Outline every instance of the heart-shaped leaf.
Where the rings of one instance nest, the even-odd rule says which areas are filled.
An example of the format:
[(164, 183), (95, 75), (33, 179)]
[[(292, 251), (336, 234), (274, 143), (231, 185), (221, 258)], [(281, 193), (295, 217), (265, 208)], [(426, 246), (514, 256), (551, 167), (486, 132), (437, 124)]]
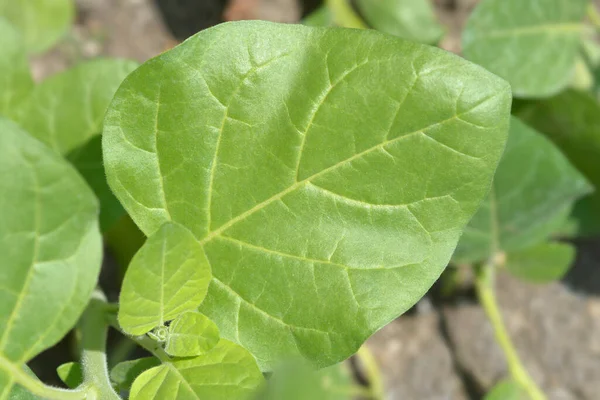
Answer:
[(5, 116), (10, 113), (14, 106), (20, 102), (32, 89), (34, 84), (30, 73), (28, 61), (23, 46), (22, 38), (19, 34), (11, 25), (0, 17), (0, 47), (2, 51), (0, 55), (0, 114)]
[(490, 193), (465, 230), (454, 255), (455, 260), (468, 262), (485, 260), (500, 251), (509, 252), (526, 248), (542, 242), (558, 228), (566, 219), (575, 200), (592, 190), (584, 177), (574, 168), (555, 145), (539, 133), (513, 117), (511, 121), (510, 133), (504, 154), (496, 172)]
[(565, 274), (575, 258), (575, 248), (569, 244), (563, 243), (542, 243), (542, 244), (516, 252), (508, 253), (506, 257), (506, 267), (513, 275), (521, 279), (535, 283), (545, 283), (560, 279)]
[(0, 399), (14, 382), (12, 371), (58, 341), (73, 327), (88, 301), (97, 281), (102, 255), (102, 246), (97, 222), (98, 204), (92, 192), (79, 175), (63, 158), (7, 120), (0, 119), (0, 208), (3, 212), (0, 227), (0, 386)]
[(106, 115), (103, 143), (105, 165), (109, 183), (134, 220), (146, 234), (151, 234), (165, 222), (176, 221), (191, 230), (204, 248), (213, 271), (213, 279), (201, 311), (218, 324), (222, 336), (240, 343), (254, 354), (263, 368), (269, 368), (283, 356), (300, 354), (321, 367), (351, 356), (369, 335), (412, 306), (426, 292), (444, 268), (464, 227), (486, 194), (506, 140), (511, 93), (507, 83), (475, 65), (442, 50), (401, 40), (378, 32), (254, 22), (228, 23), (202, 32), (176, 48), (144, 64), (124, 81)]
[(153, 357), (147, 357), (134, 360), (125, 361), (118, 364), (110, 371), (110, 379), (113, 385), (118, 392), (123, 391), (129, 391), (133, 382), (140, 374), (149, 369), (157, 366), (161, 364), (157, 358)]
[(259, 386), (263, 381), (263, 377), (252, 355), (245, 349), (229, 341), (222, 340), (209, 352), (197, 357), (172, 361), (153, 368), (142, 373), (133, 383), (130, 395), (130, 400), (161, 400), (226, 399), (230, 400), (247, 399)]
[(75, 12), (74, 0), (22, 0), (17, 1), (9, 0), (0, 0), (0, 17), (4, 17), (14, 25), (23, 35), (26, 49), (30, 52), (37, 53), (44, 51), (51, 47), (61, 38), (65, 35), (70, 28)]
[(487, 68), (510, 82), (515, 96), (524, 97), (540, 97), (552, 95), (564, 88), (570, 81), (580, 46), (583, 30), (583, 21), (588, 0), (482, 0), (477, 6), (468, 20), (462, 39), (463, 52), (466, 58)]
[(443, 31), (440, 25), (437, 21), (430, 0), (358, 0), (356, 3), (361, 13), (372, 27), (380, 31), (385, 32), (406, 39), (422, 43), (433, 44), (441, 39)]
[(120, 305), (118, 315), (119, 324), (124, 331), (132, 335), (142, 335), (156, 327), (160, 327), (166, 322), (172, 320), (184, 312), (194, 310), (200, 305), (206, 294), (211, 277), (211, 271), (203, 250), (194, 237), (187, 229), (178, 224), (166, 223), (154, 234), (150, 237), (134, 257), (126, 271), (120, 296)]
[(178, 316), (169, 326), (169, 334), (165, 346), (165, 351), (170, 355), (178, 357), (187, 357), (196, 356), (205, 353), (210, 350), (218, 343), (220, 338), (218, 328), (212, 321), (202, 314), (198, 312), (187, 312)]

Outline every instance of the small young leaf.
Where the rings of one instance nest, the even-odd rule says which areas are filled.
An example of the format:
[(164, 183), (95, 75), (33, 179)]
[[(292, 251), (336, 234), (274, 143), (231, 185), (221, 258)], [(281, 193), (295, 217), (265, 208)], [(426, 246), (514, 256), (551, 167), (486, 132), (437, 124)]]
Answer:
[(160, 400), (225, 399), (229, 400), (246, 399), (251, 394), (262, 384), (264, 380), (255, 360), (249, 352), (240, 346), (226, 340), (221, 340), (210, 352), (197, 357), (172, 361), (146, 371), (139, 375), (131, 387), (130, 400)]
[(32, 135), (48, 145), (61, 154), (65, 155), (88, 142), (94, 135), (99, 135), (102, 131), (102, 121), (108, 105), (117, 89), (125, 77), (138, 65), (134, 62), (125, 60), (109, 59), (99, 59), (79, 64), (71, 69), (48, 78), (36, 87), (27, 99), (22, 103), (11, 117), (15, 120)]
[(506, 263), (506, 267), (512, 274), (521, 279), (534, 283), (547, 283), (561, 278), (567, 271), (574, 259), (575, 255), (575, 250), (573, 246), (565, 243), (542, 243), (542, 244), (523, 250), (507, 254)]
[(202, 314), (194, 311), (195, 312), (187, 312), (180, 315), (170, 324), (168, 339), (165, 346), (165, 351), (172, 356), (183, 357), (187, 357), (196, 356), (205, 353), (214, 347), (218, 343), (220, 338), (218, 328), (212, 321)]
[(145, 371), (161, 364), (157, 358), (152, 357), (143, 358), (122, 362), (113, 367), (110, 373), (110, 378), (117, 392), (125, 391), (129, 391), (132, 384), (139, 375)]
[(70, 28), (75, 12), (74, 0), (4, 0), (0, 2), (0, 17), (4, 17), (8, 20), (23, 34), (27, 51), (34, 53), (39, 53), (46, 50), (55, 44), (59, 39), (65, 35)]
[(142, 335), (187, 311), (195, 310), (202, 302), (206, 294), (211, 277), (210, 267), (201, 246), (189, 231), (180, 225), (172, 223), (166, 223), (154, 234), (150, 237), (134, 257), (125, 275), (121, 292), (118, 319), (120, 325), (124, 331), (132, 335)]
[(97, 282), (102, 256), (102, 245), (97, 222), (98, 206), (96, 198), (76, 171), (60, 156), (9, 121), (0, 119), (0, 210), (3, 210), (0, 228), (0, 386), (7, 381), (10, 390), (11, 369), (18, 368), (43, 350), (55, 344), (73, 327), (86, 305)]
[(200, 310), (218, 325), (221, 335), (248, 348), (266, 370), (283, 357), (301, 354), (322, 368), (351, 356), (369, 335), (412, 306), (426, 292), (445, 267), (462, 230), (486, 194), (505, 143), (509, 120), (510, 90), (507, 83), (475, 65), (449, 53), (373, 31), (245, 21), (220, 25), (205, 31), (143, 65), (124, 81), (107, 113), (103, 141), (104, 161), (110, 186), (139, 227), (148, 235), (170, 220), (188, 227), (203, 247), (214, 272), (209, 292)]
[(70, 388), (75, 388), (79, 386), (83, 381), (83, 373), (82, 368), (80, 363), (74, 362), (70, 362), (60, 365), (57, 369), (57, 373), (62, 381), (64, 383)]
[(516, 382), (509, 380), (504, 380), (495, 385), (485, 396), (484, 400), (523, 400), (527, 399), (527, 396), (521, 388)]
[(356, 3), (360, 11), (370, 26), (380, 31), (394, 35), (399, 37), (405, 39), (428, 44), (434, 44), (440, 40), (443, 34), (443, 30), (437, 21), (430, 0), (358, 0)]
[(588, 0), (482, 0), (477, 6), (468, 21), (462, 38), (463, 52), (466, 58), (509, 80), (515, 96), (522, 97), (540, 97), (552, 95), (564, 88), (570, 81), (581, 42), (583, 27), (583, 21)]
[(21, 37), (17, 31), (6, 21), (0, 18), (0, 47), (2, 51), (0, 55), (0, 115), (6, 116), (33, 88), (34, 83), (30, 73), (28, 61), (23, 46)]
[(511, 123), (509, 137), (504, 154), (496, 172), (490, 193), (465, 230), (454, 255), (456, 261), (469, 262), (485, 260), (498, 251), (510, 252), (526, 248), (542, 242), (558, 228), (566, 219), (575, 200), (592, 189), (585, 179), (569, 162), (556, 146), (542, 135), (513, 117)]

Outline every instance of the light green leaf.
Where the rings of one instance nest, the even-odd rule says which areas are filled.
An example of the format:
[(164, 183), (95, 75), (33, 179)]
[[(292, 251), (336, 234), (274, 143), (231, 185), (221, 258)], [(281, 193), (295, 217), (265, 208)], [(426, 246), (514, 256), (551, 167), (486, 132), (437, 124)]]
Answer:
[(430, 0), (358, 0), (356, 4), (369, 25), (376, 29), (405, 39), (428, 44), (434, 44), (440, 40), (443, 34), (441, 26), (437, 21)]
[(580, 45), (583, 28), (583, 21), (588, 0), (482, 0), (477, 6), (468, 20), (462, 39), (463, 51), (466, 58), (482, 66), (508, 80), (512, 87), (514, 95), (520, 97), (540, 97), (549, 96), (558, 92), (570, 83)]
[(465, 230), (453, 257), (458, 261), (469, 262), (485, 260), (499, 251), (509, 252), (526, 248), (542, 242), (550, 236), (566, 219), (575, 200), (592, 190), (585, 178), (573, 167), (556, 146), (542, 135), (513, 117), (506, 149), (496, 172), (490, 193)]
[(133, 382), (140, 374), (149, 369), (157, 366), (161, 364), (157, 358), (153, 357), (148, 357), (122, 362), (116, 365), (110, 372), (110, 378), (117, 392), (125, 391), (129, 391)]
[(102, 132), (102, 122), (107, 108), (115, 92), (123, 80), (136, 66), (136, 62), (114, 59), (98, 59), (80, 64), (71, 69), (53, 76), (36, 86), (32, 93), (21, 105), (12, 117), (24, 128), (34, 136), (54, 149), (61, 154), (65, 155), (88, 142), (93, 136), (98, 135)]
[(73, 327), (88, 301), (97, 281), (102, 255), (102, 245), (97, 223), (98, 206), (94, 195), (76, 171), (61, 157), (9, 121), (0, 119), (0, 211), (3, 209), (0, 230), (0, 399), (14, 384), (11, 370), (18, 368), (43, 350), (55, 344)]
[(68, 387), (73, 389), (79, 386), (83, 381), (83, 371), (80, 363), (74, 362), (71, 362), (60, 365), (57, 369), (57, 373), (63, 383), (65, 383)]
[(86, 143), (68, 154), (67, 158), (85, 179), (96, 195), (100, 202), (101, 206), (100, 219), (99, 217), (101, 231), (106, 232), (116, 224), (117, 222), (125, 213), (123, 208), (110, 189), (106, 180), (102, 158), (101, 135), (95, 135)]
[(16, 30), (7, 22), (0, 17), (0, 47), (3, 51), (0, 55), (0, 115), (7, 115), (13, 108), (17, 104), (32, 90), (34, 83), (30, 73), (28, 61), (23, 46), (22, 39)]
[(515, 382), (511, 380), (504, 380), (495, 385), (485, 396), (484, 400), (525, 400), (527, 397), (519, 385)]
[(518, 252), (507, 253), (506, 264), (507, 269), (515, 276), (523, 280), (535, 283), (545, 283), (560, 279), (567, 271), (571, 265), (575, 257), (575, 248), (569, 244), (563, 243), (544, 243)]
[[(39, 400), (39, 397), (37, 397), (21, 386), (15, 384), (12, 389), (8, 397), (9, 400)], [(26, 365), (21, 368), (24, 370), (31, 376), (39, 380), (33, 371)]]
[(118, 319), (120, 325), (124, 331), (132, 335), (142, 335), (187, 311), (195, 310), (202, 302), (206, 295), (211, 276), (210, 267), (202, 248), (187, 229), (178, 224), (166, 223), (148, 239), (132, 260), (125, 275), (121, 292)]
[(275, 369), (275, 370), (265, 386), (259, 392), (255, 397), (255, 400), (307, 400), (311, 399), (326, 400), (350, 400), (354, 389), (352, 378), (346, 364), (342, 363), (316, 371), (301, 363), (287, 363)]
[(68, 32), (72, 23), (75, 13), (75, 9), (73, 0), (0, 0), (0, 17), (4, 17), (12, 23), (23, 35), (25, 42), (25, 46), (29, 52), (38, 53), (45, 51), (51, 47)]
[(429, 289), (446, 265), (463, 228), (487, 192), (507, 135), (510, 89), (506, 83), (481, 68), (447, 52), (373, 31), (310, 27), (249, 21), (221, 25), (203, 32), (140, 67), (125, 80), (107, 113), (103, 142), (104, 158), (109, 184), (139, 227), (149, 235), (167, 221), (176, 221), (192, 231), (205, 250), (214, 275), (201, 311), (218, 325), (222, 336), (244, 345), (266, 370), (282, 357), (300, 354), (319, 366), (331, 365), (353, 354), (369, 335), (412, 306)]
[(212, 321), (202, 314), (198, 312), (187, 312), (178, 316), (169, 326), (169, 334), (165, 346), (165, 351), (172, 356), (183, 357), (187, 357), (196, 356), (205, 353), (210, 350), (218, 343), (220, 338), (218, 328)]
[(301, 21), (304, 25), (311, 26), (317, 26), (326, 27), (334, 25), (333, 16), (331, 10), (325, 5), (323, 5), (308, 15)]
[(230, 400), (245, 399), (256, 390), (263, 381), (263, 377), (252, 355), (242, 347), (222, 339), (209, 353), (193, 358), (176, 360), (145, 371), (134, 381), (130, 395), (130, 400), (170, 400), (225, 399)]

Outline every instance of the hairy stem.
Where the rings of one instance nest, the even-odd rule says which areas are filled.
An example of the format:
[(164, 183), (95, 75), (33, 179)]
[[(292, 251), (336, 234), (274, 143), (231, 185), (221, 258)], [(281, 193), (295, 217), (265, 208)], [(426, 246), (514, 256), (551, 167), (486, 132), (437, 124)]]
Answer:
[(366, 345), (363, 345), (356, 354), (364, 367), (367, 379), (369, 383), (370, 397), (375, 400), (385, 400), (385, 395), (384, 386), (382, 380), (382, 376), (374, 356), (373, 355)]
[(119, 400), (120, 398), (114, 390), (111, 384), (107, 368), (106, 346), (108, 323), (106, 318), (107, 312), (107, 304), (103, 294), (96, 290), (82, 317), (81, 323), (82, 341), (82, 356), (81, 360), (83, 372), (84, 381), (83, 385), (89, 387), (91, 392), (87, 399), (110, 400)]
[(509, 371), (515, 382), (519, 384), (532, 400), (546, 400), (546, 397), (526, 370), (510, 338), (504, 323), (498, 306), (494, 288), (495, 274), (495, 265), (491, 264), (486, 264), (478, 267), (475, 284), (479, 300), (486, 314), (494, 329), (496, 340), (502, 349), (504, 353), (508, 366)]
[(17, 366), (7, 359), (0, 355), (0, 369), (6, 372), (10, 377), (14, 379), (15, 383), (26, 389), (29, 392), (43, 399), (56, 400), (80, 400), (87, 399), (89, 392), (89, 388), (83, 386), (75, 390), (69, 390), (48, 386), (34, 377), (30, 375), (21, 368)]

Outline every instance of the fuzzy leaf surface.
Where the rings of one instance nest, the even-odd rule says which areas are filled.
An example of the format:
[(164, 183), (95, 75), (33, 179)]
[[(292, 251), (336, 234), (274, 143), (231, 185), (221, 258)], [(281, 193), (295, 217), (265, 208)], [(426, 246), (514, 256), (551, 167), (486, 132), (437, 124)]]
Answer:
[(581, 43), (583, 28), (583, 20), (588, 0), (482, 0), (477, 6), (468, 20), (462, 39), (463, 52), (466, 58), (483, 66), (490, 71), (510, 81), (515, 97), (543, 97), (552, 95), (560, 91), (570, 82)]
[(576, 199), (590, 192), (591, 187), (583, 175), (570, 164), (568, 160), (553, 143), (544, 136), (514, 117), (511, 121), (510, 133), (504, 154), (496, 172), (490, 193), (465, 230), (454, 255), (455, 260), (465, 262), (482, 261), (500, 251), (509, 252), (522, 249), (541, 243), (564, 223)]
[(0, 208), (3, 212), (0, 228), (0, 398), (4, 397), (14, 382), (13, 371), (44, 350), (55, 344), (73, 327), (88, 301), (91, 293), (97, 282), (102, 256), (102, 244), (97, 222), (98, 206), (96, 198), (78, 173), (60, 156), (9, 121), (0, 118)]
[(206, 294), (211, 277), (210, 268), (202, 248), (191, 233), (179, 224), (166, 223), (156, 233), (152, 235), (135, 255), (126, 271), (120, 296), (120, 305), (118, 313), (118, 321), (124, 331), (132, 335), (142, 335), (187, 311), (195, 310), (202, 302)]
[(212, 321), (202, 314), (198, 312), (187, 312), (178, 316), (169, 326), (169, 334), (168, 339), (165, 345), (165, 351), (172, 356), (181, 357), (187, 357), (196, 356), (205, 353), (214, 347), (218, 343), (220, 338), (218, 328)]
[(464, 227), (487, 192), (506, 140), (511, 94), (507, 83), (478, 66), (441, 50), (403, 40), (374, 31), (308, 27), (254, 21), (223, 24), (203, 32), (140, 67), (125, 80), (107, 113), (103, 141), (104, 158), (109, 184), (141, 230), (150, 235), (164, 223), (172, 220), (188, 227), (203, 247), (214, 272), (210, 288), (200, 311), (217, 323), (223, 337), (244, 345), (267, 370), (282, 357), (300, 355), (322, 367), (349, 357), (369, 335), (412, 306), (432, 285), (446, 265)]
[(255, 360), (249, 352), (238, 345), (222, 339), (211, 351), (198, 357), (176, 360), (153, 368), (142, 373), (133, 383), (130, 395), (130, 400), (176, 400), (221, 399), (236, 400), (247, 399), (264, 381), (262, 374), (258, 368)]

